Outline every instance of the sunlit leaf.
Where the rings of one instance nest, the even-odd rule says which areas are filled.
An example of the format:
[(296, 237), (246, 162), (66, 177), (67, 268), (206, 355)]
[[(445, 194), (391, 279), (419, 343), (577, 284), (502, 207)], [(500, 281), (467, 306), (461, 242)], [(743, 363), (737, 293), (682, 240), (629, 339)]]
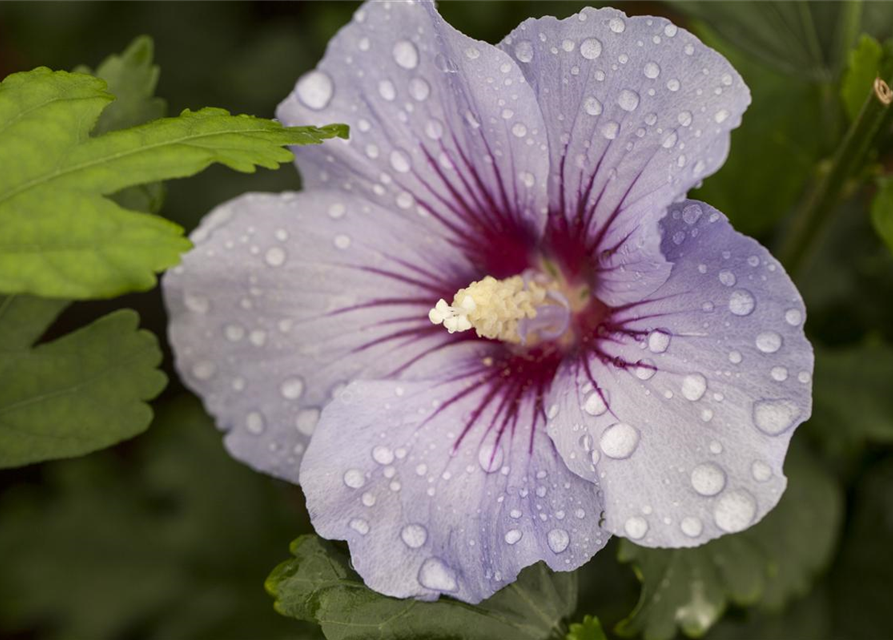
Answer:
[(89, 76), (41, 69), (9, 76), (0, 85), (0, 192), (0, 292), (72, 298), (111, 297), (128, 291), (149, 289), (155, 285), (155, 273), (177, 263), (180, 254), (190, 246), (179, 227), (159, 217), (128, 211), (106, 197), (128, 187), (192, 175), (217, 162), (239, 171), (252, 172), (257, 166), (275, 168), (293, 157), (284, 145), (316, 144), (329, 137), (347, 137), (346, 126), (286, 128), (276, 122), (245, 116), (232, 116), (220, 109), (208, 108), (91, 138), (90, 134), (99, 116), (113, 99), (102, 80)]
[(586, 615), (581, 623), (573, 623), (570, 625), (566, 640), (607, 640), (601, 625), (598, 619), (590, 615)]

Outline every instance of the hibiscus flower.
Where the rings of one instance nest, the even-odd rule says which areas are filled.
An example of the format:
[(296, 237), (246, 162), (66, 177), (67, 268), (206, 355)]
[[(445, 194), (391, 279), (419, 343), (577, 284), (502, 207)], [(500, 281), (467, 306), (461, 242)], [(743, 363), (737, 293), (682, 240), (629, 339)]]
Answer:
[(784, 457), (793, 431), (811, 412), (812, 349), (803, 334), (803, 300), (778, 262), (759, 243), (736, 232), (721, 213), (684, 195), (726, 160), (730, 134), (750, 101), (748, 89), (726, 59), (665, 19), (589, 9), (567, 19), (528, 19), (495, 47), (451, 29), (429, 2), (368, 2), (332, 40), (320, 65), (301, 78), (276, 113), (285, 124), (349, 123), (351, 140), (295, 149), (305, 191), (278, 195), (247, 194), (214, 210), (192, 236), (195, 247), (164, 280), (176, 366), (216, 419), (231, 454), (258, 470), (302, 485), (317, 533), (349, 542), (354, 567), (372, 589), (394, 596), (434, 599), (444, 594), (475, 604), (512, 581), (523, 567), (542, 560), (555, 570), (572, 570), (587, 562), (614, 533), (650, 547), (689, 547), (753, 525), (775, 506), (785, 488)]

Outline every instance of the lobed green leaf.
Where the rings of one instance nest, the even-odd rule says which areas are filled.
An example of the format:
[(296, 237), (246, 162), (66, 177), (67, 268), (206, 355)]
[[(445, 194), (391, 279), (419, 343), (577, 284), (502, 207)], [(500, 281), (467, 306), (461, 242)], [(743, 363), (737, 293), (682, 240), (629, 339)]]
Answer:
[(138, 315), (130, 310), (116, 311), (81, 329), (49, 343), (31, 346), (66, 306), (67, 302), (24, 296), (0, 297), (0, 461), (0, 468), (19, 466), (39, 461), (82, 455), (134, 436), (147, 428), (152, 416), (147, 401), (158, 395), (166, 384), (166, 376), (157, 368), (163, 358), (156, 339), (150, 332), (138, 330)]
[(577, 582), (575, 573), (553, 573), (541, 563), (525, 569), (516, 581), (477, 606), (443, 598), (435, 602), (389, 598), (369, 589), (350, 567), (347, 555), (331, 543), (310, 534), (296, 539), (290, 547), (295, 558), (279, 565), (267, 579), (266, 588), (274, 598), (276, 610), (287, 616), (318, 623), (328, 640), (407, 640), (417, 638), (432, 640), (546, 640), (557, 630), (563, 619), (575, 609), (577, 595)]
[(129, 187), (194, 175), (216, 162), (242, 172), (254, 172), (257, 166), (275, 168), (293, 158), (284, 145), (317, 144), (330, 137), (347, 137), (347, 126), (285, 128), (277, 122), (246, 116), (233, 116), (221, 109), (208, 108), (93, 137), (89, 135), (113, 97), (102, 80), (86, 75), (40, 69), (8, 76), (0, 85), (0, 197), (0, 292), (76, 299), (111, 297), (130, 291), (151, 289), (156, 283), (155, 274), (177, 263), (181, 253), (190, 247), (180, 227), (161, 218), (128, 210), (107, 197)]
[(581, 623), (573, 623), (570, 625), (566, 640), (607, 640), (601, 624), (598, 618), (590, 615), (586, 615)]

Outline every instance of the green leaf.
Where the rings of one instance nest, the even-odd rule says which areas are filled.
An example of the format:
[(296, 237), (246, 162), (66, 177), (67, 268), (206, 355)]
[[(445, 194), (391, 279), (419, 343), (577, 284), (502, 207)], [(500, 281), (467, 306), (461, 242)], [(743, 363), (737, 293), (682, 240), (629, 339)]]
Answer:
[(116, 99), (103, 111), (92, 132), (94, 136), (143, 124), (163, 117), (166, 112), (166, 104), (164, 100), (154, 96), (160, 73), (159, 67), (153, 63), (154, 44), (149, 36), (138, 36), (123, 53), (110, 55), (94, 71), (87, 67), (79, 67), (74, 72), (88, 74), (104, 80), (107, 84), (107, 89)]
[(586, 615), (581, 623), (572, 623), (565, 640), (608, 640), (598, 619), (590, 615)]
[(78, 299), (115, 296), (128, 291), (152, 289), (156, 273), (179, 262), (179, 255), (190, 246), (180, 227), (161, 218), (126, 210), (106, 197), (128, 187), (192, 175), (217, 162), (239, 171), (252, 173), (257, 166), (275, 168), (293, 156), (283, 145), (317, 144), (330, 137), (347, 137), (347, 126), (285, 128), (277, 122), (245, 116), (232, 116), (220, 109), (208, 108), (95, 137), (89, 135), (99, 116), (112, 100), (103, 81), (86, 75), (40, 69), (8, 76), (0, 86), (0, 197), (0, 292)]
[(157, 368), (163, 358), (157, 342), (150, 332), (137, 330), (138, 315), (130, 310), (117, 311), (53, 342), (31, 346), (67, 304), (63, 301), (48, 300), (27, 296), (0, 297), (0, 456), (0, 469), (46, 460), (82, 455), (131, 437), (145, 430), (153, 415), (146, 401), (155, 397), (166, 385), (166, 377)]
[(878, 180), (878, 190), (871, 204), (871, 219), (874, 227), (878, 234), (884, 241), (893, 253), (893, 177), (886, 177)]
[(823, 123), (821, 89), (815, 85), (802, 79), (792, 78), (767, 69), (723, 44), (709, 29), (701, 28), (697, 33), (710, 46), (716, 48), (732, 62), (750, 88), (753, 102), (744, 115), (742, 125), (732, 133), (730, 155), (720, 171), (705, 180), (703, 187), (694, 192), (693, 197), (710, 203), (728, 215), (737, 229), (752, 235), (767, 232), (794, 207), (822, 154), (824, 139), (815, 132), (827, 130)]
[(856, 48), (849, 53), (848, 64), (841, 86), (841, 96), (844, 102), (849, 120), (854, 120), (863, 106), (875, 79), (880, 71), (881, 62), (883, 57), (883, 50), (879, 42), (870, 36), (863, 34), (860, 39)]
[(300, 522), (300, 493), (259, 474), (231, 459), (221, 444), (219, 434), (196, 399), (183, 397), (160, 404), (151, 430), (123, 451), (106, 451), (82, 458), (56, 462), (42, 469), (45, 480), (39, 485), (20, 482), (0, 494), (0, 559), (0, 636), (55, 640), (304, 640), (317, 636), (313, 627), (277, 615), (261, 585), (270, 565), (278, 560), (281, 548), (298, 528), (309, 529), (309, 522)]
[(815, 575), (829, 562), (836, 542), (842, 507), (841, 490), (821, 465), (802, 451), (793, 448), (788, 454), (785, 471), (789, 477), (789, 485), (779, 505), (758, 524), (739, 534), (725, 536), (700, 547), (685, 549), (651, 549), (640, 547), (624, 540), (620, 549), (620, 561), (632, 563), (643, 585), (639, 603), (629, 617), (618, 625), (617, 632), (625, 636), (643, 634), (646, 640), (668, 640), (676, 635), (676, 625), (688, 636), (700, 637), (721, 617), (729, 603), (777, 611), (793, 598), (805, 595)]
[(423, 638), (427, 640), (501, 640), (546, 639), (557, 630), (562, 620), (574, 610), (577, 598), (576, 576), (572, 573), (553, 573), (541, 563), (525, 569), (516, 581), (477, 606), (443, 598), (435, 602), (423, 602), (411, 599), (401, 600), (384, 596), (365, 587), (360, 577), (350, 568), (348, 557), (333, 544), (314, 536), (303, 536), (292, 542), (291, 551), (296, 558), (279, 564), (266, 581), (267, 590), (274, 597), (276, 610), (286, 616), (317, 622), (328, 640), (366, 640), (373, 638), (393, 640)]
[[(116, 99), (104, 110), (92, 132), (94, 136), (113, 131), (143, 124), (162, 117), (167, 113), (165, 100), (153, 96), (160, 74), (158, 66), (153, 64), (154, 45), (152, 39), (147, 36), (138, 36), (122, 54), (108, 56), (95, 71), (85, 66), (77, 68), (75, 72), (89, 74), (106, 81), (109, 91)], [(165, 192), (163, 183), (157, 182), (128, 188), (112, 196), (114, 201), (125, 209), (156, 214), (161, 208)]]
[(813, 398), (814, 406), (813, 416), (806, 427), (808, 432), (818, 437), (826, 448), (835, 453), (857, 450), (868, 443), (893, 443), (893, 396), (890, 392), (890, 383), (893, 378), (893, 348), (881, 342), (868, 342), (858, 346), (830, 349), (816, 346), (816, 363)]

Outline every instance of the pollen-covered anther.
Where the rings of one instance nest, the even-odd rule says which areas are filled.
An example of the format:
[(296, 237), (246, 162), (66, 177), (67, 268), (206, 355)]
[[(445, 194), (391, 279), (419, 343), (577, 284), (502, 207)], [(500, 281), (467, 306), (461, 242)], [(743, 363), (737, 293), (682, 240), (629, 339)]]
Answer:
[[(456, 292), (451, 306), (442, 298), (429, 313), (429, 318), (433, 324), (442, 324), (451, 333), (467, 331), (474, 328), (478, 336), (512, 343), (525, 344), (532, 332), (541, 332), (541, 337), (550, 338), (562, 334), (567, 327), (568, 305), (564, 296), (550, 288), (548, 283), (541, 283), (532, 278), (519, 275), (501, 280), (488, 276)], [(537, 323), (536, 319), (543, 316), (545, 310), (544, 323)]]

